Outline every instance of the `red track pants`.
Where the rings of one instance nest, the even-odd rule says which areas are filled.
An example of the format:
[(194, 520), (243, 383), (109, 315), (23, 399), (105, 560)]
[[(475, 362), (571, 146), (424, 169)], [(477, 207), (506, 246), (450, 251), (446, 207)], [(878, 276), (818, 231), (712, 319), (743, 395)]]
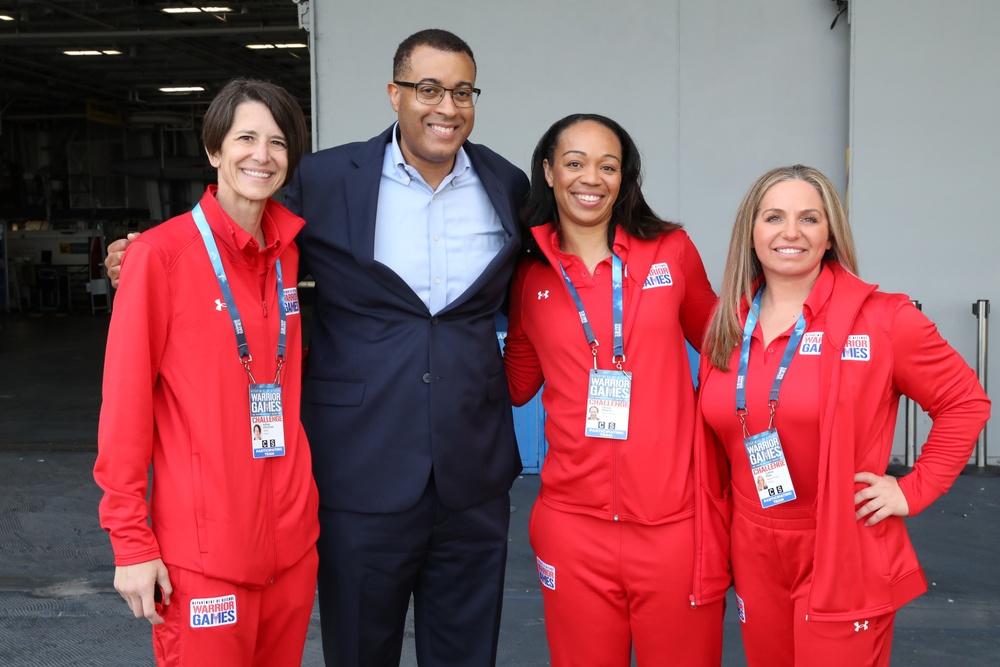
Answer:
[(277, 575), (271, 583), (260, 589), (247, 589), (225, 581), (207, 578), (199, 573), (167, 565), (173, 592), (169, 606), (158, 610), (165, 622), (153, 627), (153, 646), (158, 667), (191, 667), (213, 665), (239, 665), (247, 667), (300, 667), (305, 641), (315, 596), (318, 558), (314, 547), (295, 565)]
[(815, 537), (815, 524), (811, 509), (762, 508), (758, 501), (734, 492), (734, 512), (731, 531), (733, 572), (744, 647), (749, 667), (888, 667), (895, 612), (873, 617), (861, 617), (852, 621), (807, 621), (807, 599), (812, 580)]
[(628, 667), (633, 644), (638, 666), (681, 665), (688, 667), (716, 667), (721, 663), (723, 601), (693, 609), (689, 600), (692, 585), (694, 520), (690, 519), (665, 525), (649, 526), (626, 522), (614, 522), (552, 509), (539, 501), (533, 507), (529, 531), (542, 586), (547, 638), (553, 667)]

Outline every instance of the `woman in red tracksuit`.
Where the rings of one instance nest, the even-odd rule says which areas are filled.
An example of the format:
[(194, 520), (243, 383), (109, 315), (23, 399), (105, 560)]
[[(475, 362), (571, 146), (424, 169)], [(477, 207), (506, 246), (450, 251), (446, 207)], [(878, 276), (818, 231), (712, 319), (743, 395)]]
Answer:
[(639, 665), (718, 665), (721, 659), (722, 601), (695, 607), (690, 598), (694, 547), (692, 451), (695, 400), (685, 340), (699, 346), (715, 297), (696, 249), (680, 226), (657, 218), (641, 195), (639, 154), (629, 135), (614, 121), (598, 115), (574, 115), (558, 121), (541, 137), (532, 159), (531, 189), (524, 220), (530, 231), (529, 252), (516, 271), (511, 296), (505, 363), (514, 404), (526, 404), (544, 383), (545, 433), (549, 448), (541, 475), (541, 489), (530, 519), (530, 534), (543, 593), (547, 637), (553, 666), (603, 665), (627, 667), (633, 647)]
[[(696, 452), (699, 481), (697, 599), (707, 601), (723, 597), (729, 582), (725, 564), (729, 552), (746, 657), (750, 667), (887, 667), (894, 618), (897, 608), (926, 591), (926, 583), (901, 518), (924, 510), (949, 487), (967, 462), (991, 405), (970, 367), (904, 295), (883, 293), (858, 278), (851, 230), (834, 186), (816, 170), (798, 165), (767, 172), (747, 192), (736, 218), (719, 305), (710, 327), (700, 369), (699, 424)], [(934, 423), (911, 473), (897, 479), (887, 473), (900, 395), (913, 397), (930, 415)]]
[[(159, 666), (217, 665), (299, 666), (314, 599), (317, 566), (318, 502), (307, 441), (299, 420), (302, 349), (297, 290), (298, 252), (293, 240), (304, 221), (269, 198), (290, 176), (306, 147), (306, 123), (296, 100), (281, 87), (257, 81), (235, 79), (221, 90), (205, 114), (202, 138), (211, 162), (218, 170), (218, 186), (210, 186), (195, 209), (142, 234), (127, 250), (108, 338), (95, 479), (105, 492), (100, 507), (101, 525), (109, 532), (115, 557), (115, 586), (136, 616), (152, 622), (154, 651)], [(150, 491), (146, 476), (152, 463), (153, 477)]]

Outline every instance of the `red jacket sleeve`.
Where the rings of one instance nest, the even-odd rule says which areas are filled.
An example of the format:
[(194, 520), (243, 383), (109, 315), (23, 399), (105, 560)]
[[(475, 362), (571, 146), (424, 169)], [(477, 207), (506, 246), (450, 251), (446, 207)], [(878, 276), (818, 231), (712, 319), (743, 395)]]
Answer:
[(116, 566), (145, 562), (160, 557), (159, 546), (148, 523), (147, 491), (153, 441), (153, 394), (169, 327), (170, 297), (165, 270), (159, 256), (148, 243), (137, 241), (130, 246), (123, 262), (120, 288), (116, 296), (108, 337), (103, 380), (103, 400), (99, 424), (98, 451), (94, 472), (96, 482), (105, 491), (99, 507), (101, 525), (110, 535)]
[(940, 335), (934, 323), (907, 301), (903, 301), (896, 310), (892, 327), (893, 381), (900, 392), (916, 401), (929, 415), (933, 422), (930, 431), (911, 472), (898, 481), (907, 500), (910, 515), (917, 514), (946, 492), (967, 463), (974, 449), (976, 441), (990, 415), (990, 403), (974, 372), (960, 355)]
[(540, 361), (533, 345), (525, 333), (523, 315), (523, 295), (526, 280), (532, 269), (543, 266), (532, 258), (520, 262), (516, 270), (511, 289), (508, 331), (504, 346), (504, 362), (510, 393), (514, 406), (522, 406), (534, 397), (544, 382)]
[(714, 309), (717, 297), (710, 283), (700, 255), (686, 232), (682, 259), (685, 284), (685, 295), (680, 311), (680, 321), (686, 340), (700, 353), (711, 315)]

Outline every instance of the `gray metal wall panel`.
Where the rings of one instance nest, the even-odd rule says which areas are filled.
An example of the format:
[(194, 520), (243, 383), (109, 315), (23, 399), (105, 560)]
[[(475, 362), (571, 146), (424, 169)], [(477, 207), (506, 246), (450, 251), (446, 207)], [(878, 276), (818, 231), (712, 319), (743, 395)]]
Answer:
[[(977, 299), (1000, 300), (1000, 228), (995, 195), (1000, 177), (1000, 68), (1000, 44), (995, 33), (1000, 24), (1000, 4), (994, 0), (965, 0), (947, 3), (936, 0), (852, 0), (850, 212), (858, 243), (862, 276), (889, 291), (903, 292), (918, 300), (942, 333), (973, 365), (976, 357), (976, 322), (970, 306)], [(931, 423), (922, 412), (917, 430), (922, 442)], [(1000, 370), (995, 350), (990, 368), (996, 384)], [(996, 462), (996, 444), (989, 462)]]

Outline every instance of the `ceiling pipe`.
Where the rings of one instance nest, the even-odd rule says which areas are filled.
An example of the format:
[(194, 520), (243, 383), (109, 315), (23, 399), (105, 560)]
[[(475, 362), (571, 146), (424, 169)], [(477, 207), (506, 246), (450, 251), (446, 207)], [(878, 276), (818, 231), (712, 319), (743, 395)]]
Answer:
[(60, 12), (82, 21), (88, 22), (105, 28), (114, 29), (113, 25), (98, 20), (52, 2), (45, 0), (36, 0), (37, 3), (54, 11)]
[(303, 30), (296, 25), (284, 25), (282, 26), (228, 27), (188, 29), (156, 29), (74, 32), (52, 32), (0, 34), (0, 42), (53, 41), (61, 41), (69, 39), (99, 41), (141, 39), (167, 37), (200, 36), (198, 37), (243, 34), (263, 34), (299, 32)]
[(50, 120), (86, 119), (86, 113), (49, 113), (47, 114), (14, 114), (2, 116), (4, 121), (25, 121)]

